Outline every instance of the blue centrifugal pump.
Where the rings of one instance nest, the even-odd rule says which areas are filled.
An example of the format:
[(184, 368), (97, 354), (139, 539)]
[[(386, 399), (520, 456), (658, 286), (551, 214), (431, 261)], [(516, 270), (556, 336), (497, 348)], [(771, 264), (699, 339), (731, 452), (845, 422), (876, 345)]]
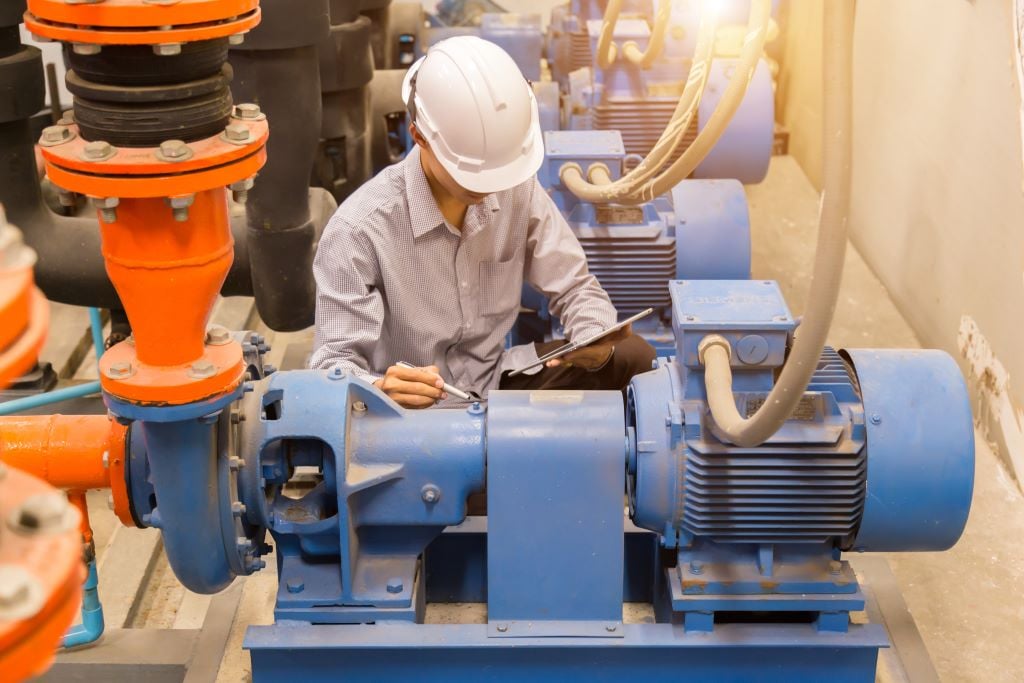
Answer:
[[(625, 403), (620, 392), (491, 392), (487, 406), (425, 411), (405, 411), (370, 385), (336, 371), (292, 371), (249, 382), (239, 400), (198, 418), (132, 423), (128, 475), (134, 516), (162, 528), (170, 566), (191, 591), (212, 592), (261, 567), (274, 539), (279, 580), (274, 625), (250, 627), (245, 643), (252, 655), (254, 680), (329, 680), (339, 673), (387, 681), (418, 676), (479, 681), (482, 671), (504, 679), (559, 680), (584, 672), (589, 680), (676, 678), (680, 662), (695, 679), (792, 680), (800, 671), (816, 679), (873, 681), (877, 650), (889, 644), (881, 624), (850, 623), (849, 613), (864, 609), (866, 598), (843, 552), (943, 550), (957, 541), (966, 521), (973, 489), (973, 426), (966, 388), (954, 361), (941, 351), (826, 350), (794, 415), (760, 447), (738, 447), (721, 437), (706, 402), (700, 343), (712, 334), (729, 340), (735, 402), (741, 414), (752, 414), (769, 393), (797, 326), (775, 283), (768, 281), (672, 281), (670, 285), (676, 354), (632, 381)], [(487, 602), (487, 623), (424, 624), (428, 603)], [(655, 623), (623, 623), (623, 602), (651, 602)], [(467, 517), (467, 496), (487, 491), (487, 517)]]

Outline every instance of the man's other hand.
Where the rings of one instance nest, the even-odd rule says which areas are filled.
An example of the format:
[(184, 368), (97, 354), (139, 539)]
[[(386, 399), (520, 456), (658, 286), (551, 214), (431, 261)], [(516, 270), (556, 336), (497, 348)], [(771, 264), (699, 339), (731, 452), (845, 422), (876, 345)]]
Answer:
[(588, 370), (596, 370), (602, 368), (611, 358), (615, 344), (628, 338), (632, 333), (631, 324), (622, 329), (603, 338), (587, 346), (555, 359), (548, 361), (545, 365), (550, 368), (558, 367), (562, 365), (567, 365), (571, 367), (578, 367)]
[(407, 368), (396, 364), (388, 368), (384, 377), (373, 383), (400, 405), (407, 408), (427, 408), (433, 406), (437, 401), (447, 398), (447, 394), (443, 390), (444, 381), (439, 374), (439, 369), (435, 366), (429, 366), (421, 368)]

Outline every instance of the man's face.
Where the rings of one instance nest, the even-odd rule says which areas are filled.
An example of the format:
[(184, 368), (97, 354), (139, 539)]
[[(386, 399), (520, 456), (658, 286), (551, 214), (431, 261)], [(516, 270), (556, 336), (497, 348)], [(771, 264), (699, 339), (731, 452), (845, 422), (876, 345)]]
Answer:
[(489, 195), (473, 192), (464, 188), (457, 183), (437, 159), (422, 135), (413, 125), (410, 129), (416, 143), (421, 149), (421, 158), (432, 176), (442, 187), (446, 192), (461, 203), (468, 205), (478, 205)]

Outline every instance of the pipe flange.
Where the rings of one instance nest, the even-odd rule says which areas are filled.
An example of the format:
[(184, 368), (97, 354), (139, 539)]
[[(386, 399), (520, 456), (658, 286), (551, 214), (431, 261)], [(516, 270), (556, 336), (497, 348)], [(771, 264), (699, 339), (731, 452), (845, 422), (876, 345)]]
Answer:
[(87, 2), (69, 3), (65, 0), (28, 0), (24, 21), (26, 27), (32, 34), (41, 38), (99, 48), (105, 45), (160, 45), (181, 44), (234, 36), (251, 30), (259, 24), (261, 16), (258, 0), (192, 0), (188, 2), (153, 2), (145, 0), (119, 0), (115, 2)]
[[(129, 199), (187, 195), (229, 186), (233, 183), (255, 176), (266, 161), (266, 142), (269, 136), (267, 120), (234, 120), (224, 133), (188, 143), (181, 141), (166, 141), (157, 147), (119, 147), (116, 155), (99, 165), (93, 160), (84, 160), (86, 142), (77, 133), (77, 125), (58, 127), (69, 132), (68, 138), (42, 150), (48, 176), (55, 186), (68, 191), (89, 196)], [(168, 175), (168, 163), (175, 163), (175, 174)], [(55, 130), (50, 136), (55, 140), (58, 134)], [(153, 188), (158, 180), (159, 193)], [(175, 149), (165, 148), (169, 144), (175, 145)]]

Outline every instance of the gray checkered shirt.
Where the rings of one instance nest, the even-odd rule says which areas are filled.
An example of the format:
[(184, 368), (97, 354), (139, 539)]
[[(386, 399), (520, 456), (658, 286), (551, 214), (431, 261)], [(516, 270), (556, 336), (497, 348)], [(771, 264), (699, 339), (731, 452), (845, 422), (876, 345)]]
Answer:
[(469, 207), (461, 232), (445, 221), (429, 189), (417, 148), (402, 162), (386, 168), (347, 199), (332, 217), (319, 243), (314, 265), (317, 288), (316, 327), (311, 369), (339, 368), (371, 383), (399, 360), (419, 366), (436, 365), (447, 382), (482, 395), (499, 384), (501, 371), (524, 366), (537, 358), (533, 344), (504, 349), (504, 341), (518, 315), (522, 282), (527, 281), (548, 298), (551, 311), (562, 320), (569, 340), (590, 335), (616, 323), (616, 310), (594, 276), (589, 273), (584, 252), (554, 203), (534, 178), (511, 189), (488, 196), (481, 204)]

